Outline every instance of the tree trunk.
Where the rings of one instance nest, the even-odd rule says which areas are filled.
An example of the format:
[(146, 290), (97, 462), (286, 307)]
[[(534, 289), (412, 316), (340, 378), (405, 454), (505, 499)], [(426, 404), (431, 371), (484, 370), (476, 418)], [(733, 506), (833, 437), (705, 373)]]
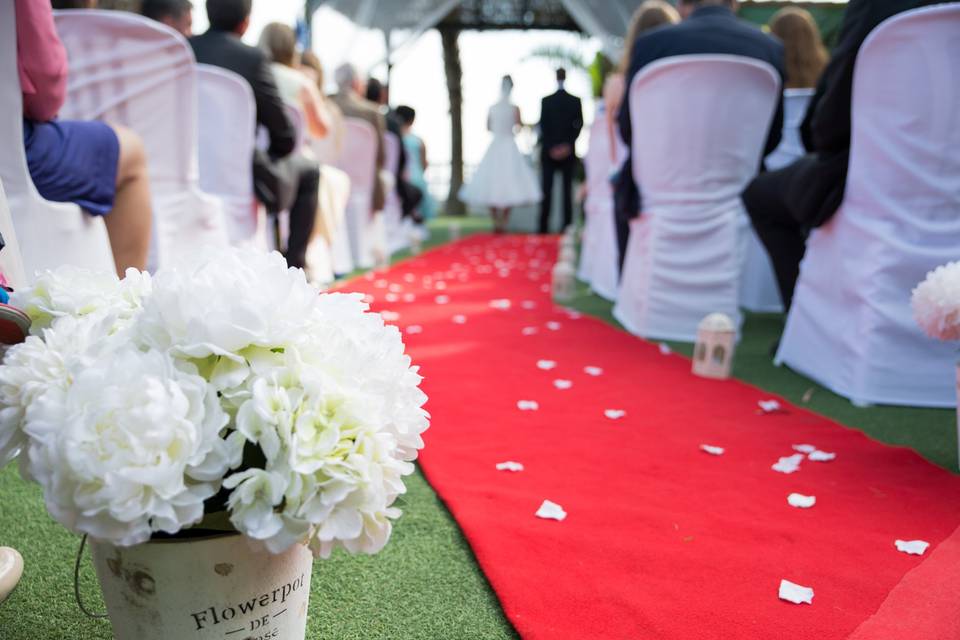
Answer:
[(463, 182), (463, 165), (462, 84), (462, 70), (458, 43), (459, 29), (445, 28), (440, 30), (442, 40), (445, 72), (449, 98), (451, 122), (451, 158), (450, 189), (446, 206), (447, 215), (466, 215), (466, 207), (457, 197)]

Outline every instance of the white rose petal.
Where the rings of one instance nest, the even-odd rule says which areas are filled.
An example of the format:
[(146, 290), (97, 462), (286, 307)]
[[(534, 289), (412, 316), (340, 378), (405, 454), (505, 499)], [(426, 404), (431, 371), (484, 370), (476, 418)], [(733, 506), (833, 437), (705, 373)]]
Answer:
[(539, 409), (539, 405), (537, 401), (527, 400), (519, 400), (517, 403), (517, 407), (522, 411), (535, 411)]
[(799, 453), (790, 456), (782, 457), (771, 468), (775, 471), (786, 474), (790, 474), (798, 471), (800, 467), (800, 463), (804, 460), (805, 456)]
[(929, 547), (931, 543), (921, 540), (906, 541), (902, 540), (896, 540), (895, 545), (896, 549), (901, 552), (912, 555), (923, 555)]
[(410, 335), (414, 335), (422, 333), (423, 329), (421, 325), (411, 325), (406, 328), (406, 333)]
[(521, 330), (521, 334), (525, 336), (529, 336), (534, 335), (538, 333), (538, 329), (535, 327), (525, 327)]
[(548, 360), (537, 360), (537, 367), (542, 370), (549, 370), (554, 369), (557, 365), (556, 361)]
[(495, 464), (498, 471), (502, 471), (519, 472), (524, 470), (524, 465), (520, 463), (512, 461), (507, 461)]
[(781, 409), (781, 405), (778, 400), (771, 399), (769, 400), (762, 400), (758, 401), (758, 405), (763, 413), (770, 413), (778, 411)]
[(812, 604), (812, 600), (814, 596), (814, 592), (812, 588), (802, 586), (784, 579), (782, 579), (779, 587), (779, 591), (778, 595), (780, 599), (796, 604)]
[(624, 417), (627, 413), (623, 410), (619, 409), (606, 409), (604, 412), (605, 417), (612, 420), (617, 420)]
[(552, 331), (556, 331), (560, 329), (562, 324), (556, 321), (549, 321), (545, 324), (546, 328)]
[(669, 355), (672, 353), (672, 349), (665, 343), (659, 343), (658, 347), (661, 355)]
[(721, 447), (705, 444), (701, 444), (700, 447), (701, 450), (711, 455), (717, 456), (721, 456), (725, 453), (725, 449)]
[(807, 454), (811, 453), (817, 450), (814, 445), (806, 444), (796, 444), (792, 446), (793, 450), (799, 452)]
[(836, 453), (830, 453), (818, 450), (810, 452), (807, 456), (809, 460), (819, 462), (825, 462), (834, 460), (836, 457)]
[(587, 375), (594, 376), (594, 377), (599, 376), (603, 374), (603, 369), (599, 367), (593, 366), (585, 366), (584, 371)]
[(554, 386), (559, 390), (566, 390), (570, 389), (573, 385), (572, 381), (564, 379), (557, 379), (553, 381)]
[(511, 301), (508, 299), (495, 299), (490, 302), (489, 305), (492, 308), (500, 310), (507, 310), (511, 308)]
[(552, 519), (558, 521), (563, 521), (567, 516), (567, 514), (561, 506), (549, 500), (544, 500), (541, 505), (535, 513), (536, 517), (544, 519)]
[(797, 493), (790, 493), (787, 499), (789, 505), (798, 508), (810, 508), (814, 506), (816, 502), (816, 496), (808, 496)]
[(463, 315), (459, 314), (452, 317), (452, 321), (456, 324), (466, 324), (467, 320), (467, 317)]
[(525, 300), (521, 302), (521, 307), (526, 310), (530, 310), (535, 309), (537, 305), (534, 301), (529, 300)]
[(439, 305), (441, 305), (448, 304), (450, 300), (449, 296), (445, 295), (440, 295), (435, 297), (435, 303)]

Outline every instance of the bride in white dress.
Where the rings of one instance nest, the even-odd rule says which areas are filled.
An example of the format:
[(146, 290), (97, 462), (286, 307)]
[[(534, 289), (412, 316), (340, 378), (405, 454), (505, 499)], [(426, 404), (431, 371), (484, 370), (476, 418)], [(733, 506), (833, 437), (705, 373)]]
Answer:
[(501, 99), (489, 109), (488, 128), (493, 134), (493, 139), (488, 148), (470, 183), (462, 188), (459, 195), (461, 200), (471, 205), (489, 207), (493, 218), (495, 233), (505, 232), (511, 208), (516, 206), (538, 202), (543, 198), (536, 175), (525, 156), (519, 151), (514, 138), (516, 128), (521, 125), (520, 111), (510, 100), (513, 83), (509, 75), (503, 77)]

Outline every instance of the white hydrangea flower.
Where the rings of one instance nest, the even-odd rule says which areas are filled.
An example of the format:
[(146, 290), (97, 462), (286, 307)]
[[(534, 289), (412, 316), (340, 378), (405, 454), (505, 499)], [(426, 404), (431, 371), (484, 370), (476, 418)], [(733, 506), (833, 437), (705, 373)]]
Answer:
[(239, 436), (225, 441), (220, 435), (229, 420), (215, 394), (204, 379), (159, 351), (143, 352), (127, 344), (109, 355), (109, 360), (71, 372), (73, 380), (62, 393), (47, 393), (32, 402), (24, 428), (32, 443), (29, 451), (31, 476), (43, 487), (47, 506), (52, 516), (70, 529), (123, 546), (145, 542), (155, 530), (173, 533), (202, 519), (205, 500), (218, 492), (224, 473), (240, 463), (243, 441)]
[(73, 266), (66, 265), (41, 274), (33, 285), (16, 291), (12, 297), (11, 304), (24, 310), (31, 319), (31, 333), (36, 336), (44, 329), (50, 327), (58, 317), (80, 317), (102, 312), (112, 313), (116, 321), (123, 322), (140, 312), (142, 300), (150, 292), (151, 282), (149, 274), (129, 268), (125, 278), (122, 282), (114, 273), (94, 271)]
[(317, 299), (318, 291), (307, 282), (302, 270), (287, 268), (285, 260), (277, 253), (263, 254), (223, 248), (208, 250), (198, 263), (183, 268), (161, 271), (153, 279), (151, 294), (144, 304), (144, 312), (138, 323), (139, 339), (151, 347), (170, 350), (179, 357), (203, 359), (212, 356), (223, 356), (238, 362), (244, 361), (241, 351), (249, 347), (272, 347), (285, 344), (304, 329), (304, 319), (310, 316)]
[(231, 521), (238, 530), (276, 554), (297, 543), (307, 543), (324, 558), (337, 548), (375, 554), (388, 540), (399, 510), (391, 505), (405, 490), (403, 478), (411, 473), (429, 421), (418, 373), (405, 352), (399, 330), (368, 311), (359, 295), (319, 295), (300, 270), (288, 269), (281, 256), (212, 248), (192, 264), (151, 276), (130, 270), (124, 280), (67, 267), (44, 275), (35, 286), (17, 295), (35, 321), (33, 337), (8, 351), (0, 368), (0, 465), (20, 454), (22, 473), (42, 485), (50, 514), (70, 529), (121, 545), (139, 544), (158, 531), (174, 533), (201, 520), (205, 500), (224, 487)]
[[(250, 516), (252, 506), (231, 514), (235, 527), (280, 552), (287, 544), (308, 539), (314, 552), (326, 558), (338, 546), (353, 552), (377, 553), (386, 542), (400, 510), (390, 507), (404, 490), (403, 477), (413, 472), (412, 462), (422, 445), (421, 433), (428, 427), (428, 414), (421, 408), (427, 397), (418, 388), (420, 379), (405, 353), (398, 329), (385, 326), (380, 316), (366, 312), (367, 307), (357, 295), (332, 294), (320, 296), (308, 327), (280, 352), (260, 359), (248, 384), (250, 393), (237, 411), (237, 428), (249, 441), (258, 444), (266, 457), (266, 470), (287, 477), (282, 499), (271, 500), (273, 517), (267, 519), (263, 511), (268, 501), (261, 500)], [(239, 474), (226, 480), (229, 486), (253, 480)]]
[(9, 348), (4, 356), (4, 365), (0, 367), (0, 468), (11, 461), (28, 442), (22, 427), (25, 419), (43, 395), (61, 393), (69, 387), (77, 372), (93, 366), (102, 353), (108, 351), (125, 338), (122, 334), (107, 335), (115, 323), (114, 316), (102, 312), (80, 317), (65, 316), (57, 318), (52, 326), (42, 331), (41, 336), (29, 335), (24, 342)]
[(927, 278), (912, 291), (912, 306), (915, 319), (922, 329), (931, 337), (942, 340), (960, 340), (960, 261), (941, 266), (927, 274)]

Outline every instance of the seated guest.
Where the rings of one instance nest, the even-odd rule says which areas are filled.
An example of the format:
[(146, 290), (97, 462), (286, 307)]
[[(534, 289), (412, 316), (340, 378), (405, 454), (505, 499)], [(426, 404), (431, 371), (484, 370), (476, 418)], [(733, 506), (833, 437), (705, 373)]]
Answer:
[(787, 7), (774, 14), (769, 23), (770, 32), (784, 44), (785, 72), (785, 89), (811, 89), (815, 87), (828, 61), (829, 54), (823, 43), (818, 26), (809, 11), (796, 7)]
[(298, 58), (296, 36), (292, 28), (283, 23), (275, 22), (267, 25), (261, 33), (259, 46), (272, 62), (271, 66), (281, 98), (288, 104), (296, 107), (304, 116), (307, 129), (306, 133), (312, 138), (321, 139), (328, 134), (330, 126), (327, 114), (321, 109), (319, 93), (314, 83), (304, 74), (295, 68), (295, 63)]
[(413, 216), (416, 222), (422, 222), (422, 217), (419, 213), (418, 209), (424, 195), (422, 190), (407, 180), (408, 166), (409, 161), (407, 151), (402, 142), (403, 138), (402, 121), (395, 111), (391, 111), (389, 107), (389, 88), (374, 77), (367, 82), (366, 97), (368, 101), (379, 106), (381, 112), (384, 116), (387, 131), (395, 135), (400, 144), (398, 162), (396, 168), (391, 168), (393, 184), (401, 203), (402, 217)]
[(316, 97), (320, 100), (319, 105), (328, 124), (329, 132), (326, 138), (331, 141), (331, 148), (338, 154), (343, 145), (344, 131), (343, 114), (337, 105), (327, 98), (324, 92), (325, 77), (323, 68), (318, 57), (311, 51), (305, 51), (301, 53), (299, 70), (312, 81), (317, 90)]
[[(375, 128), (377, 135), (377, 146), (375, 163), (376, 175), (385, 167), (385, 153), (383, 143), (383, 137), (386, 125), (384, 117), (376, 104), (370, 102), (364, 98), (365, 88), (355, 68), (349, 64), (343, 64), (335, 70), (335, 79), (338, 86), (338, 91), (332, 98), (333, 102), (338, 106), (345, 117), (361, 119), (369, 123)], [(384, 209), (385, 199), (385, 192), (383, 182), (378, 178), (375, 182), (372, 205), (373, 213)]]
[(141, 15), (166, 25), (172, 28), (188, 38), (192, 36), (192, 12), (193, 6), (190, 0), (143, 0), (140, 10)]
[(423, 197), (419, 205), (419, 210), (423, 219), (430, 219), (436, 216), (436, 204), (429, 192), (425, 176), (425, 172), (428, 164), (425, 146), (421, 138), (412, 131), (416, 116), (416, 111), (411, 107), (402, 105), (397, 107), (395, 112), (401, 126), (402, 140), (407, 157), (407, 176), (410, 183), (421, 191)]
[(240, 38), (248, 27), (252, 0), (207, 0), (206, 7), (210, 29), (205, 33), (190, 39), (197, 61), (227, 69), (240, 75), (250, 84), (255, 98), (257, 123), (266, 129), (269, 139), (269, 149), (255, 152), (253, 160), (256, 196), (272, 214), (288, 209), (290, 216), (290, 227), (286, 258), (291, 267), (304, 268), (306, 259), (306, 251), (314, 223), (319, 187), (319, 169), (316, 162), (299, 155), (291, 155), (296, 143), (296, 133), (287, 115), (267, 58), (261, 50), (244, 44)]
[[(783, 76), (783, 47), (777, 40), (735, 17), (736, 0), (680, 0), (678, 7), (684, 21), (679, 24), (666, 26), (643, 33), (635, 42), (627, 76), (626, 88), (641, 70), (651, 63), (667, 57), (694, 54), (724, 54), (753, 58), (772, 65)], [(627, 246), (630, 220), (641, 213), (640, 189), (643, 185), (635, 185), (632, 174), (632, 164), (629, 158), (618, 175), (615, 191), (618, 245), (621, 269)], [(618, 118), (622, 139), (629, 145), (632, 140), (632, 124), (630, 120), (629, 91), (626, 91)], [(764, 155), (776, 148), (780, 141), (782, 126), (782, 101), (778, 106), (769, 133)], [(758, 157), (757, 165), (759, 170), (761, 161)]]
[[(609, 136), (609, 140), (614, 140), (615, 122), (626, 90), (625, 79), (633, 56), (634, 46), (639, 35), (657, 27), (678, 23), (680, 19), (679, 13), (668, 3), (663, 0), (646, 0), (637, 8), (631, 19), (624, 42), (623, 54), (615, 72), (609, 74), (604, 82), (602, 92)], [(611, 152), (615, 152), (616, 146), (611, 144)]]
[(66, 98), (67, 59), (65, 50), (57, 35), (50, 4), (33, 0), (16, 0), (17, 61), (23, 106), (23, 134), (28, 169), (38, 193), (48, 201), (75, 203), (89, 214), (103, 216), (110, 241), (116, 268), (121, 275), (130, 267), (145, 269), (151, 230), (151, 206), (148, 173), (142, 142), (136, 134), (126, 128), (97, 121), (75, 121), (55, 119)]
[(809, 153), (784, 169), (757, 176), (742, 196), (754, 226), (772, 261), (784, 306), (789, 310), (805, 247), (806, 237), (810, 230), (829, 220), (840, 206), (845, 190), (851, 135), (851, 102), (854, 67), (860, 46), (872, 30), (889, 17), (908, 10), (937, 3), (937, 0), (850, 0), (844, 17), (837, 46), (820, 80), (801, 129), (804, 145)]

